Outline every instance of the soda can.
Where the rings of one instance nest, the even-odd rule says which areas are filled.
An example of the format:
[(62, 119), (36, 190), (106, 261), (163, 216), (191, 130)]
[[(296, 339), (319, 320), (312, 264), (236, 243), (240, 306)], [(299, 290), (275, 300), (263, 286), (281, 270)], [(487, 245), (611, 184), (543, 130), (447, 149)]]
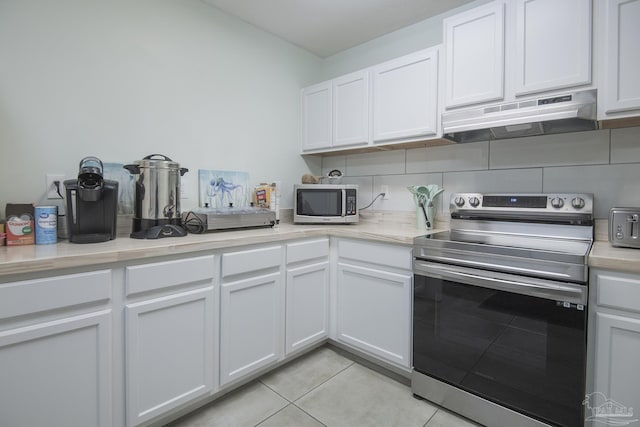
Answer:
[(57, 206), (35, 206), (35, 244), (53, 244), (57, 243)]

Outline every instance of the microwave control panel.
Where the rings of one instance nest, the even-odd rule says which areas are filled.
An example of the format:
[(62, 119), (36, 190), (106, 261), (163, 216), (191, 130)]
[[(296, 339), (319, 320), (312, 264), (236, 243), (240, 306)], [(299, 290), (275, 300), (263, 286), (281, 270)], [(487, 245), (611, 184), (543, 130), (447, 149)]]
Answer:
[(356, 215), (357, 211), (357, 193), (355, 189), (346, 189), (346, 200), (345, 215)]

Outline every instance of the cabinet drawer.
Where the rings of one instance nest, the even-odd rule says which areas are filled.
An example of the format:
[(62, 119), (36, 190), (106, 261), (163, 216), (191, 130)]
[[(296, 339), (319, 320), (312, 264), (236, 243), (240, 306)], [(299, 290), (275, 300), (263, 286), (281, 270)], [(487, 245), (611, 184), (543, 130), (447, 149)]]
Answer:
[(173, 286), (204, 281), (211, 282), (214, 276), (214, 256), (207, 256), (133, 266), (126, 268), (126, 292), (127, 296), (138, 293), (161, 289)]
[(76, 305), (102, 301), (107, 302), (111, 297), (111, 270), (101, 270), (101, 271), (82, 273), (32, 280), (8, 283), (0, 285), (0, 320), (23, 315), (68, 307)]
[(318, 239), (320, 240), (306, 241), (287, 244), (287, 252), (286, 259), (287, 264), (324, 257), (328, 257), (329, 253), (329, 243), (328, 239)]
[(275, 246), (228, 253), (222, 255), (222, 277), (226, 277), (280, 266), (282, 259), (282, 246)]
[(640, 312), (640, 277), (637, 278), (623, 275), (618, 275), (602, 273), (597, 273), (597, 305), (637, 312)]
[(341, 259), (346, 258), (378, 265), (386, 266), (408, 270), (412, 270), (412, 247), (406, 247), (379, 244), (368, 242), (363, 242), (347, 240), (338, 240), (338, 255)]

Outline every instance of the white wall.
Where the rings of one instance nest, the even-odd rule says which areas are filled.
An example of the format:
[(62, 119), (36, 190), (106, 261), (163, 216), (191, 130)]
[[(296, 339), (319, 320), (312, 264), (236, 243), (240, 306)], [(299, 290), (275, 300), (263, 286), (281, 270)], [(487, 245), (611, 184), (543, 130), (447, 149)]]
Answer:
[[(197, 204), (197, 169), (247, 170), (253, 182), (280, 180), (288, 193), (304, 172), (319, 172), (319, 159), (299, 157), (299, 88), (319, 80), (322, 62), (318, 57), (227, 15), (198, 0), (0, 0), (0, 194), (0, 218), (7, 202), (35, 202), (45, 191), (45, 173), (64, 173), (69, 178), (76, 178), (79, 159), (93, 154), (104, 161), (128, 163), (153, 153), (164, 153), (190, 170), (183, 183), (190, 199), (183, 201), (183, 208)], [(291, 197), (284, 193), (282, 207), (290, 207)]]
[(467, 4), (377, 38), (324, 59), (322, 76), (319, 81), (326, 80), (351, 72), (355, 71), (426, 48), (440, 44), (443, 40), (442, 19), (488, 2), (492, 0), (476, 0)]
[(360, 185), (360, 206), (367, 204), (381, 191), (382, 184), (389, 187), (388, 200), (378, 200), (371, 209), (382, 211), (414, 211), (415, 205), (407, 186), (437, 184), (446, 190), (437, 200), (438, 215), (447, 217), (450, 194), (457, 192), (552, 193), (582, 192), (594, 194), (595, 218), (607, 219), (610, 208), (617, 206), (640, 206), (640, 127), (522, 138), (363, 154), (323, 157), (323, 173), (339, 168), (344, 174), (343, 182)]

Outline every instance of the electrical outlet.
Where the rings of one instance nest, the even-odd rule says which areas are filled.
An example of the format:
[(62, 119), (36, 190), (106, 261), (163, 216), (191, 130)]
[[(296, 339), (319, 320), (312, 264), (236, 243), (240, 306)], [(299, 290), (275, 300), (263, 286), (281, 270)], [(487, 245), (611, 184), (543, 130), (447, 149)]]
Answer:
[(385, 193), (385, 194), (382, 198), (382, 200), (389, 200), (389, 195), (390, 197), (389, 190), (389, 186), (387, 185), (381, 185), (380, 188), (380, 193)]
[(59, 188), (60, 194), (64, 194), (64, 187), (63, 182), (65, 179), (65, 174), (46, 174), (46, 189), (47, 199), (61, 199), (60, 195), (58, 194), (58, 190), (55, 184), (55, 180), (59, 182)]

